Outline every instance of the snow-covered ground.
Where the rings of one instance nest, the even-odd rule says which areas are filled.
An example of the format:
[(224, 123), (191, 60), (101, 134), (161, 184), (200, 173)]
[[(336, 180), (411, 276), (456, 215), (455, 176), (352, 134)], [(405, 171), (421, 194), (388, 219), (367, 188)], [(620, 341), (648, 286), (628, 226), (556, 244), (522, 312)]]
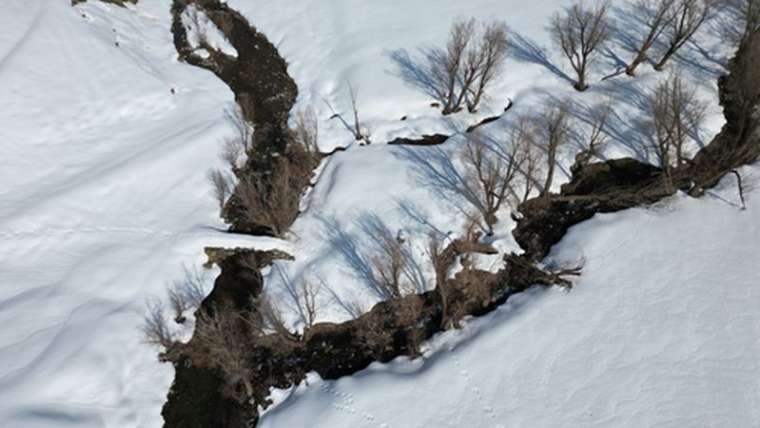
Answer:
[(433, 340), (434, 351), (413, 363), (401, 357), (388, 365), (376, 364), (352, 377), (326, 382), (315, 376), (262, 419), (262, 427), (488, 427), (756, 427), (760, 422), (760, 273), (757, 268), (757, 249), (760, 238), (760, 197), (752, 194), (747, 211), (737, 210), (735, 184), (728, 178), (725, 190), (699, 200), (681, 196), (672, 198), (651, 209), (637, 209), (601, 216), (572, 228), (550, 257), (572, 259), (581, 251), (587, 259), (584, 273), (572, 291), (536, 289), (515, 297), (491, 315), (470, 321), (463, 330), (446, 332)]
[[(4, 0), (0, 18), (0, 226), (0, 427), (160, 427), (160, 407), (171, 382), (172, 367), (157, 363), (154, 349), (140, 342), (141, 312), (145, 298), (164, 295), (164, 285), (182, 274), (182, 266), (199, 267), (205, 246), (283, 247), (296, 256), (296, 262), (278, 262), (267, 276), (267, 290), (283, 296), (282, 277), (312, 276), (329, 284), (320, 291), (320, 320), (339, 320), (348, 317), (335, 297), (367, 309), (378, 298), (357, 278), (356, 267), (368, 245), (374, 221), (405, 235), (419, 255), (429, 229), (452, 234), (461, 233), (463, 201), (434, 179), (463, 140), (458, 135), (439, 148), (407, 148), (382, 145), (391, 138), (437, 132), (455, 134), (485, 115), (501, 111), (510, 97), (516, 104), (503, 119), (485, 129), (492, 138), (501, 138), (519, 113), (537, 109), (549, 99), (567, 96), (589, 108), (614, 98), (617, 115), (606, 156), (644, 156), (635, 146), (640, 95), (663, 77), (642, 66), (638, 79), (611, 79), (580, 95), (548, 63), (562, 68), (564, 63), (552, 52), (546, 28), (550, 15), (567, 2), (557, 0), (534, 2), (495, 0), (400, 1), (229, 0), (278, 46), (301, 90), (297, 108), (314, 107), (318, 112), (322, 150), (352, 144), (352, 136), (331, 114), (351, 112), (347, 81), (357, 90), (359, 111), (374, 144), (354, 146), (329, 158), (286, 242), (224, 234), (206, 177), (207, 169), (218, 165), (222, 139), (234, 132), (224, 112), (234, 106), (232, 92), (211, 73), (178, 62), (171, 40), (169, 0), (144, 0), (126, 9), (93, 2), (72, 8), (67, 0)], [(584, 275), (573, 292), (534, 291), (513, 301), (496, 313), (440, 338), (426, 364), (400, 362), (374, 368), (336, 383), (314, 383), (263, 419), (266, 426), (342, 426), (381, 425), (524, 426), (547, 425), (758, 425), (759, 369), (753, 358), (759, 341), (757, 275), (753, 270), (760, 229), (756, 197), (742, 213), (719, 199), (675, 199), (658, 207), (599, 217), (572, 230), (554, 256), (587, 259)], [(425, 95), (402, 81), (395, 58), (416, 54), (418, 48), (442, 43), (455, 16), (504, 19), (512, 30), (507, 73), (497, 81), (479, 118), (462, 113), (444, 121)], [(703, 137), (706, 142), (722, 124), (714, 79), (720, 67), (685, 47), (703, 66), (677, 61), (711, 104)], [(508, 232), (512, 226), (506, 209), (497, 228), (495, 245), (504, 251), (517, 249)], [(232, 49), (202, 16), (197, 19), (213, 46)], [(717, 58), (725, 55), (709, 37), (700, 45)], [(605, 58), (595, 79), (617, 67)], [(570, 146), (561, 159), (566, 170), (574, 154)], [(482, 268), (497, 267), (494, 260), (480, 260)], [(556, 185), (568, 179), (560, 171)]]
[[(601, 56), (595, 66), (590, 90), (578, 94), (567, 79), (573, 75), (567, 62), (553, 47), (547, 27), (553, 14), (566, 5), (566, 1), (514, 2), (475, 0), (466, 3), (441, 2), (432, 9), (426, 0), (363, 2), (360, 7), (350, 0), (322, 1), (284, 0), (271, 3), (231, 0), (227, 3), (243, 13), (261, 31), (269, 37), (289, 63), (289, 71), (299, 85), (299, 98), (295, 110), (310, 108), (317, 110), (321, 150), (350, 146), (329, 159), (314, 189), (305, 201), (306, 210), (294, 224), (290, 238), (296, 252), (295, 262), (277, 262), (267, 279), (266, 289), (283, 300), (284, 309), (294, 306), (286, 284), (303, 279), (322, 284), (318, 321), (339, 321), (351, 318), (343, 306), (367, 309), (380, 299), (361, 277), (371, 261), (370, 244), (375, 234), (366, 224), (376, 216), (393, 235), (400, 233), (407, 239), (423, 272), (431, 270), (424, 256), (426, 240), (431, 230), (452, 236), (462, 233), (465, 221), (462, 211), (473, 209), (455, 190), (454, 174), (465, 174), (457, 159), (466, 128), (486, 116), (501, 113), (510, 99), (515, 104), (500, 120), (481, 129), (491, 140), (504, 142), (513, 124), (521, 115), (534, 113), (561, 100), (573, 101), (573, 115), (609, 104), (614, 112), (609, 122), (609, 142), (602, 153), (609, 158), (627, 156), (654, 161), (642, 143), (642, 124), (647, 115), (643, 101), (653, 87), (668, 74), (654, 72), (648, 64), (641, 65), (636, 80), (623, 76), (600, 82), (600, 78), (620, 69), (614, 58), (626, 60), (631, 56), (616, 40), (609, 44), (612, 53)], [(465, 16), (504, 20), (509, 28), (509, 54), (503, 75), (494, 82), (490, 97), (478, 115), (463, 113), (445, 117), (429, 104), (434, 100), (399, 76), (402, 68), (396, 58), (406, 56), (419, 63), (419, 49), (445, 44), (451, 22)], [(674, 59), (670, 69), (679, 69), (698, 90), (701, 99), (708, 105), (701, 141), (708, 142), (724, 122), (717, 100), (716, 80), (720, 66), (703, 58), (691, 44), (684, 48), (685, 57)], [(351, 122), (349, 84), (356, 90), (358, 110), (373, 143), (369, 146), (355, 145), (353, 135), (332, 114), (338, 112)], [(412, 137), (435, 132), (454, 135), (445, 145), (433, 148), (399, 148), (382, 144), (399, 136)], [(502, 210), (493, 245), (505, 252), (519, 250), (510, 235), (513, 226), (507, 206)], [(554, 188), (567, 181), (578, 144), (570, 144), (563, 149)], [(698, 45), (717, 58), (728, 55), (706, 28)], [(631, 33), (637, 27), (623, 13), (626, 3), (618, 0), (613, 11), (617, 27)], [(499, 268), (498, 257), (482, 261), (481, 268)], [(287, 314), (295, 327), (301, 327), (295, 309)], [(703, 66), (697, 67), (686, 59), (694, 58)]]
[(220, 139), (232, 132), (223, 110), (234, 106), (231, 92), (210, 73), (177, 62), (170, 31), (169, 1), (145, 1), (132, 11), (96, 3), (72, 8), (68, 0), (4, 0), (0, 20), (0, 237), (0, 427), (160, 427), (160, 410), (174, 374), (171, 366), (157, 363), (156, 350), (142, 343), (139, 330), (145, 298), (165, 295), (164, 284), (181, 276), (183, 264), (200, 267), (204, 245), (242, 246), (255, 244), (255, 238), (223, 235), (205, 173), (217, 160)]

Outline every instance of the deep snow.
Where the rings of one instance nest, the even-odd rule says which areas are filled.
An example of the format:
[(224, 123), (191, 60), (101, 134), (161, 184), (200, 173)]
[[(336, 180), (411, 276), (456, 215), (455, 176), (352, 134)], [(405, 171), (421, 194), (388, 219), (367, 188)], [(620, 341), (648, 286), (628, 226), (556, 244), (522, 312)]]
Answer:
[(546, 427), (684, 427), (753, 427), (760, 423), (760, 316), (760, 274), (757, 270), (757, 244), (760, 240), (760, 200), (753, 193), (746, 211), (737, 210), (734, 181), (727, 178), (724, 191), (698, 200), (679, 195), (651, 209), (635, 209), (615, 214), (601, 215), (572, 229), (549, 257), (574, 259), (581, 251), (587, 260), (583, 274), (572, 291), (535, 289), (513, 298), (495, 312), (467, 324), (463, 331), (451, 331), (436, 337), (426, 358), (410, 362), (402, 357), (387, 365), (377, 364), (353, 376), (335, 381), (323, 381), (316, 376), (263, 418), (260, 427), (308, 426), (313, 427)]
[[(199, 267), (205, 246), (280, 247), (296, 255), (296, 262), (279, 262), (267, 272), (267, 290), (285, 298), (281, 277), (314, 276), (333, 288), (322, 288), (320, 320), (347, 319), (338, 299), (367, 308), (378, 298), (358, 279), (351, 251), (365, 252), (370, 237), (362, 227), (375, 216), (393, 232), (403, 231), (419, 256), (429, 228), (453, 235), (460, 233), (465, 202), (434, 181), (436, 171), (453, 171), (446, 162), (463, 138), (457, 135), (440, 148), (394, 148), (381, 143), (396, 137), (436, 132), (457, 133), (486, 115), (501, 111), (510, 97), (516, 104), (504, 119), (486, 128), (489, 135), (499, 139), (519, 113), (539, 108), (548, 98), (567, 96), (589, 108), (615, 96), (617, 117), (605, 156), (647, 156), (637, 148), (638, 96), (662, 77), (643, 66), (637, 80), (612, 79), (581, 95), (539, 59), (561, 67), (561, 59), (552, 54), (545, 25), (564, 1), (528, 2), (486, 0), (437, 2), (434, 8), (422, 0), (393, 1), (229, 0), (278, 46), (300, 88), (298, 108), (317, 108), (322, 150), (351, 145), (326, 161), (287, 242), (224, 234), (205, 171), (221, 164), (217, 157), (223, 138), (235, 132), (224, 111), (234, 107), (232, 92), (211, 73), (177, 62), (171, 39), (168, 0), (146, 0), (126, 9), (94, 2), (71, 7), (68, 0), (5, 0), (0, 20), (0, 263), (0, 425), (18, 427), (160, 427), (160, 409), (171, 381), (172, 367), (156, 362), (156, 350), (140, 342), (139, 328), (144, 299), (164, 295), (164, 285), (182, 275), (182, 266)], [(584, 276), (570, 294), (555, 290), (527, 292), (495, 313), (437, 340), (426, 364), (401, 362), (375, 367), (349, 379), (312, 385), (265, 417), (264, 426), (405, 426), (624, 425), (755, 425), (760, 424), (757, 351), (759, 337), (757, 275), (758, 204), (753, 196), (745, 213), (714, 197), (697, 201), (679, 197), (657, 207), (598, 217), (571, 230), (554, 257), (587, 260)], [(426, 96), (403, 82), (392, 56), (444, 41), (451, 20), (462, 15), (503, 18), (513, 31), (508, 71), (491, 92), (495, 94), (478, 117), (462, 114), (443, 121)], [(703, 140), (708, 141), (722, 123), (714, 80), (721, 67), (700, 57), (700, 67), (678, 60), (711, 106)], [(348, 81), (357, 89), (359, 110), (375, 144), (361, 148), (332, 115), (329, 105), (342, 114), (349, 113)], [(507, 208), (503, 211), (494, 244), (504, 251), (515, 250)], [(726, 56), (714, 39), (699, 40), (712, 57)], [(204, 24), (214, 45), (227, 46), (222, 36)], [(498, 268), (498, 258), (478, 260), (483, 268)], [(570, 147), (561, 157), (565, 172), (574, 155)], [(616, 65), (607, 58), (600, 69), (610, 73)], [(731, 202), (735, 197), (729, 181), (723, 197)], [(690, 57), (699, 58), (693, 46), (686, 47)], [(568, 179), (560, 170), (556, 186)]]

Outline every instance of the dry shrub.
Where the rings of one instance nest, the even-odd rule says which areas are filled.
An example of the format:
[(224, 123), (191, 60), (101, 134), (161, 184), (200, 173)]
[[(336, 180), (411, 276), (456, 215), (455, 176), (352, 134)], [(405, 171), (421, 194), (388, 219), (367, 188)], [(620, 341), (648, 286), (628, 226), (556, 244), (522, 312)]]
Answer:
[(143, 323), (142, 330), (144, 338), (147, 343), (161, 347), (165, 350), (169, 350), (177, 342), (175, 335), (170, 329), (165, 315), (163, 303), (159, 300), (150, 300), (146, 303), (147, 309)]

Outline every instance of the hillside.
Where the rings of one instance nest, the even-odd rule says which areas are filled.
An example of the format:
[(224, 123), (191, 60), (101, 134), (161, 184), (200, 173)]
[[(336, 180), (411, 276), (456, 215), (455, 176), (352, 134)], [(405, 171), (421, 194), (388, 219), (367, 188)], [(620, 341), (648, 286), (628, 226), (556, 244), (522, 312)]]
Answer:
[[(645, 61), (633, 78), (622, 73), (640, 24), (631, 1), (615, 0), (609, 8), (613, 34), (591, 69), (586, 92), (573, 89), (574, 73), (551, 39), (549, 24), (568, 2), (458, 1), (366, 1), (142, 0), (121, 5), (93, 0), (5, 0), (0, 23), (0, 245), (0, 425), (16, 427), (108, 427), (225, 426), (255, 413), (260, 427), (755, 426), (760, 424), (760, 311), (758, 166), (756, 126), (738, 132), (725, 118), (755, 125), (757, 96), (739, 113), (732, 110), (749, 91), (731, 86), (756, 81), (729, 60), (737, 53), (721, 29), (738, 23), (728, 2), (715, 6), (705, 24), (658, 73)], [(506, 58), (477, 110), (441, 115), (441, 102), (419, 85), (425, 81), (425, 51), (446, 45), (452, 22), (468, 17), (506, 22)], [(562, 105), (571, 127), (552, 164), (554, 182), (528, 177), (495, 209), (492, 222), (478, 210), (465, 148), (477, 139), (507, 161), (513, 153), (499, 151), (526, 122)], [(228, 382), (211, 357), (200, 358), (196, 323), (205, 324), (204, 311), (228, 308), (226, 298), (243, 295), (244, 305), (266, 296), (290, 337), (281, 347), (277, 331), (266, 326), (259, 342), (244, 345), (249, 360), (275, 365), (247, 373), (257, 390), (243, 401), (234, 399), (249, 381)], [(239, 198), (244, 180), (273, 176), (287, 152), (300, 113), (313, 111), (319, 155), (299, 171), (294, 220), (276, 233), (244, 217)], [(676, 168), (664, 168), (652, 143), (650, 101), (677, 74), (693, 92), (692, 104), (704, 106)], [(167, 304), (166, 287), (188, 279), (194, 273), (206, 297), (201, 308), (186, 307), (182, 325), (165, 316), (177, 346), (161, 355), (179, 368), (161, 362), (142, 332), (147, 302)], [(397, 339), (376, 355), (354, 337), (385, 309), (423, 295), (419, 318), (387, 324)], [(395, 241), (403, 253), (400, 296), (378, 287), (379, 257)], [(582, 166), (577, 155), (587, 149), (598, 111), (605, 111), (604, 144)], [(431, 235), (455, 253), (443, 279), (428, 254)], [(623, 157), (649, 178), (605, 176), (598, 166)], [(242, 125), (251, 132), (251, 148), (228, 165), (224, 142), (239, 137)], [(236, 179), (221, 208), (208, 177), (212, 168)], [(450, 283), (462, 313), (447, 314), (436, 296)], [(299, 284), (313, 284), (313, 315), (305, 314)], [(491, 293), (481, 306), (467, 294), (485, 283)], [(753, 48), (745, 48), (744, 60), (758, 65)], [(557, 273), (578, 268), (568, 283)], [(644, 188), (632, 203), (624, 191)], [(740, 198), (735, 175), (742, 178), (744, 202)], [(730, 88), (718, 84), (731, 71)]]

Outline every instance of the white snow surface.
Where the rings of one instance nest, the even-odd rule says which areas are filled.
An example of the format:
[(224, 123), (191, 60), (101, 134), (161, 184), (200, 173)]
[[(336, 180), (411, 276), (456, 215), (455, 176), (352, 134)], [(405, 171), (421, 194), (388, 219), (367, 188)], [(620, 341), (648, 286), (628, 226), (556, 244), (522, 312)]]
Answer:
[[(580, 112), (613, 98), (617, 115), (605, 157), (648, 157), (638, 147), (641, 94), (664, 77), (643, 66), (637, 79), (615, 78), (600, 84), (598, 72), (589, 91), (581, 95), (541, 60), (564, 69), (564, 63), (552, 50), (546, 27), (550, 16), (568, 2), (497, 0), (400, 1), (227, 0), (277, 45), (300, 89), (297, 110), (312, 106), (318, 113), (322, 151), (349, 146), (326, 160), (286, 241), (225, 234), (205, 175), (216, 165), (223, 138), (235, 133), (224, 111), (234, 107), (232, 92), (210, 72), (177, 62), (170, 31), (170, 0), (143, 0), (127, 9), (91, 1), (73, 8), (68, 0), (4, 0), (0, 22), (0, 236), (0, 427), (160, 427), (160, 409), (173, 376), (171, 366), (158, 364), (155, 349), (141, 342), (140, 329), (144, 299), (165, 296), (165, 284), (182, 276), (182, 265), (199, 269), (205, 246), (281, 248), (297, 257), (266, 271), (266, 289), (279, 298), (293, 327), (302, 328), (282, 279), (304, 276), (326, 284), (320, 291), (319, 321), (347, 320), (346, 305), (367, 309), (379, 299), (360, 277), (372, 239), (372, 227), (380, 224), (405, 238), (420, 261), (420, 277), (430, 270), (423, 261), (424, 239), (432, 228), (451, 237), (461, 233), (467, 203), (446, 184), (461, 169), (456, 160), (461, 134), (436, 149), (385, 146), (387, 140), (437, 132), (456, 134), (483, 117), (501, 112), (510, 97), (515, 105), (505, 117), (483, 129), (489, 139), (503, 138), (517, 115), (569, 96)], [(516, 298), (495, 313), (434, 339), (424, 360), (378, 365), (338, 382), (322, 382), (314, 376), (262, 420), (263, 426), (655, 426), (760, 426), (760, 369), (755, 357), (760, 337), (757, 250), (760, 229), (757, 197), (750, 195), (748, 211), (736, 210), (732, 182), (701, 201), (678, 197), (652, 208), (600, 216), (571, 230), (551, 259), (587, 260), (583, 276), (573, 291), (534, 290)], [(392, 57), (417, 56), (417, 48), (442, 44), (454, 17), (503, 18), (512, 29), (507, 73), (494, 84), (491, 97), (478, 115), (460, 114), (443, 119), (427, 96), (404, 82)], [(702, 140), (709, 141), (722, 124), (714, 79), (722, 70), (689, 45), (676, 61), (710, 104)], [(361, 147), (333, 115), (333, 109), (351, 121), (347, 81), (357, 90), (359, 111), (373, 144)], [(513, 226), (505, 207), (492, 242), (502, 252), (518, 250), (509, 232)], [(201, 15), (190, 37), (204, 31), (212, 46), (236, 54), (222, 34)], [(698, 44), (713, 59), (728, 55), (714, 39), (701, 37)], [(555, 184), (564, 183), (576, 147), (567, 147)], [(477, 259), (480, 268), (499, 269), (498, 257)], [(598, 69), (611, 73), (618, 65), (606, 58)], [(631, 54), (613, 49), (623, 59)]]
[(293, 391), (277, 393), (282, 402), (263, 417), (260, 427), (490, 427), (755, 427), (760, 423), (760, 301), (760, 275), (757, 270), (757, 244), (760, 240), (760, 199), (753, 194), (747, 211), (737, 210), (734, 181), (727, 179), (726, 190), (698, 200), (679, 195), (654, 207), (598, 216), (571, 229), (550, 257), (561, 260), (583, 253), (587, 261), (582, 276), (570, 293), (559, 289), (535, 289), (514, 297), (492, 314), (470, 321), (462, 331), (449, 331), (434, 338), (425, 357), (411, 362), (401, 357), (386, 365), (376, 363), (360, 373), (334, 381), (323, 381), (316, 375)]
[(201, 267), (204, 246), (280, 246), (276, 241), (225, 234), (206, 180), (206, 171), (216, 163), (220, 140), (232, 132), (232, 127), (224, 118), (224, 109), (234, 107), (230, 90), (209, 72), (178, 63), (170, 35), (170, 1), (145, 1), (130, 10), (94, 2), (72, 8), (68, 0), (4, 0), (0, 20), (0, 207), (0, 427), (161, 427), (160, 409), (173, 377), (172, 366), (158, 363), (155, 349), (141, 342), (140, 325), (145, 298), (165, 296), (165, 283), (180, 278), (183, 265)]

